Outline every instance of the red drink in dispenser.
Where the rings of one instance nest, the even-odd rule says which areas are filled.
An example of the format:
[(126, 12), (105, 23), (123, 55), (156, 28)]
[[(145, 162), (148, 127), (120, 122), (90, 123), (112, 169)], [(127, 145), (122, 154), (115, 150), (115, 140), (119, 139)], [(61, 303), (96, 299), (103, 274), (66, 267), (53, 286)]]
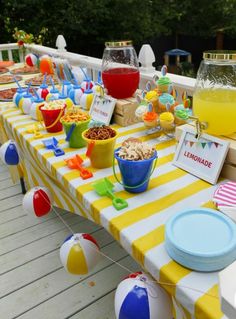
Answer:
[(105, 42), (106, 47), (104, 51), (103, 57), (102, 68), (102, 79), (105, 87), (108, 91), (108, 94), (115, 98), (122, 99), (131, 97), (134, 93), (138, 87), (140, 77), (137, 56), (131, 41), (122, 41), (118, 42)]
[(133, 95), (137, 88), (138, 88), (140, 75), (138, 70), (133, 68), (113, 68), (102, 72), (102, 77), (104, 84), (108, 91), (108, 94), (116, 98), (120, 99), (130, 97)]

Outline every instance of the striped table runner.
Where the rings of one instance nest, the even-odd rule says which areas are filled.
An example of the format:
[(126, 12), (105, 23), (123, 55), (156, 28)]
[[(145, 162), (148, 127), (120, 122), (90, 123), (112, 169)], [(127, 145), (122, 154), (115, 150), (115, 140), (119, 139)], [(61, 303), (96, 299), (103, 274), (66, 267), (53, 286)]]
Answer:
[[(176, 145), (174, 140), (162, 140), (157, 134), (147, 135), (145, 129), (140, 123), (124, 128), (114, 126), (118, 131), (117, 148), (126, 139), (131, 136), (140, 138), (155, 146), (158, 153), (158, 163), (151, 178), (148, 190), (144, 193), (138, 194), (127, 193), (116, 181), (110, 168), (100, 170), (89, 167), (89, 163), (86, 159), (85, 162), (94, 174), (94, 178), (82, 181), (77, 170), (70, 170), (65, 164), (64, 160), (78, 153), (85, 159), (86, 148), (78, 149), (69, 148), (66, 142), (64, 133), (53, 134), (58, 139), (60, 148), (65, 151), (65, 156), (55, 157), (52, 151), (45, 149), (42, 140), (53, 136), (45, 131), (41, 131), (44, 138), (37, 140), (27, 131), (34, 122), (28, 115), (22, 115), (19, 109), (13, 108), (1, 112), (0, 116), (9, 137), (14, 139), (20, 146), (22, 156), (24, 160), (25, 174), (30, 186), (44, 185), (50, 188), (54, 196), (56, 205), (82, 215), (100, 224), (110, 232), (121, 244), (154, 278), (163, 283), (169, 283), (173, 285), (162, 285), (174, 298), (176, 318), (215, 319), (226, 319), (220, 309), (218, 294), (218, 273), (201, 273), (192, 271), (181, 266), (175, 262), (167, 255), (164, 245), (164, 233), (165, 223), (170, 216), (183, 209), (201, 206), (214, 208), (211, 199), (218, 185), (213, 186), (193, 176), (171, 164), (175, 151)], [(116, 195), (127, 200), (129, 206), (121, 211), (114, 210), (110, 198), (100, 197), (93, 191), (92, 182), (107, 176), (115, 185)]]

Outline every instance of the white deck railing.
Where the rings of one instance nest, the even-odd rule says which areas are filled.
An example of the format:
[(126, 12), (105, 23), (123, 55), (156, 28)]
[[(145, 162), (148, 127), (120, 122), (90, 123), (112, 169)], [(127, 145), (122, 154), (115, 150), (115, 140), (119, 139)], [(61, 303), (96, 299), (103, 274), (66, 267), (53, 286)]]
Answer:
[[(28, 51), (36, 53), (40, 55), (49, 54), (54, 57), (58, 57), (67, 59), (72, 65), (77, 66), (82, 66), (87, 67), (88, 71), (93, 79), (96, 79), (98, 71), (101, 70), (102, 60), (97, 58), (92, 57), (66, 51), (65, 48), (66, 44), (64, 38), (59, 35), (56, 44), (58, 49), (47, 47), (41, 45), (31, 44), (25, 45), (27, 50)], [(139, 53), (139, 62), (141, 63), (140, 72), (140, 89), (144, 89), (147, 81), (153, 81), (153, 76), (156, 75), (160, 76), (160, 72), (155, 70), (155, 69), (152, 65), (155, 61), (155, 57), (150, 45), (145, 44), (147, 45), (143, 45)], [(192, 96), (195, 84), (195, 79), (178, 75), (168, 73), (168, 77), (170, 78), (178, 92), (178, 99), (181, 100), (182, 92), (187, 91), (188, 95)], [(13, 58), (12, 50), (19, 50), (19, 57), (21, 62), (23, 62), (23, 56), (16, 43), (11, 43), (9, 44), (0, 44), (0, 61), (3, 59), (2, 51), (6, 51), (8, 55), (8, 59), (12, 60)]]

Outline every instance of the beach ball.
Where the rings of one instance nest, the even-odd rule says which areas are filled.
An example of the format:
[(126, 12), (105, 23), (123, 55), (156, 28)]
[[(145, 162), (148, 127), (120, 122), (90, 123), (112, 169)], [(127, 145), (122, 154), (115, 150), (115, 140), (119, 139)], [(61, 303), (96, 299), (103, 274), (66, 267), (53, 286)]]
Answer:
[(73, 87), (73, 86), (70, 81), (65, 80), (63, 81), (64, 89), (64, 94), (68, 96), (70, 91)]
[(43, 99), (46, 100), (46, 98), (49, 93), (48, 85), (46, 84), (41, 84), (38, 90), (37, 91), (38, 95)]
[(28, 54), (27, 54), (25, 58), (25, 62), (28, 66), (33, 67), (31, 66), (35, 66), (37, 65), (39, 61), (38, 56), (32, 53)]
[(53, 66), (52, 58), (47, 55), (43, 55), (40, 59), (39, 65), (40, 71), (41, 73), (45, 74), (45, 73), (49, 75), (49, 74), (53, 74), (54, 73)]
[(19, 158), (19, 154), (16, 143), (14, 141), (10, 140), (6, 142), (0, 147), (0, 157), (3, 162), (8, 165), (18, 165), (20, 160)]
[(80, 105), (80, 101), (82, 94), (83, 96), (84, 90), (80, 87), (82, 86), (77, 85), (73, 85), (75, 86), (70, 90), (69, 94), (69, 98), (72, 100), (75, 105)]
[(59, 98), (59, 93), (49, 93), (46, 97), (45, 101), (46, 100), (48, 102), (54, 100), (58, 100)]
[(90, 89), (86, 90), (85, 90), (80, 99), (80, 104), (83, 109), (87, 111), (89, 111), (92, 103), (93, 102), (94, 94), (92, 90)]
[(44, 100), (41, 98), (35, 98), (34, 101), (31, 106), (30, 112), (30, 116), (34, 119), (38, 121), (43, 121), (43, 117), (41, 112), (40, 110), (40, 106), (41, 108), (44, 104)]
[(18, 105), (21, 110), (24, 114), (30, 114), (31, 104), (32, 106), (33, 100), (33, 95), (30, 93), (26, 92), (26, 93), (22, 95), (18, 103)]
[(84, 80), (81, 84), (81, 88), (85, 90), (92, 89), (93, 85), (94, 87), (94, 82), (89, 79)]
[(31, 214), (35, 214), (38, 217), (44, 216), (50, 212), (53, 201), (53, 198), (50, 191), (46, 187), (38, 186), (34, 187), (27, 192), (24, 196), (23, 201), (23, 206), (24, 210)]
[(77, 233), (66, 238), (60, 249), (60, 258), (62, 263), (64, 267), (69, 273), (77, 275), (83, 275), (89, 273), (96, 265), (100, 258), (99, 247), (95, 239), (91, 235), (84, 233)]
[(18, 88), (16, 91), (16, 92), (13, 97), (13, 103), (17, 106), (15, 107), (19, 107), (19, 102), (20, 100), (26, 92), (26, 89), (22, 88)]
[(140, 272), (138, 272), (130, 275), (126, 278), (118, 285), (115, 295), (115, 313), (117, 319), (172, 319), (172, 305), (171, 300), (167, 293), (147, 275)]

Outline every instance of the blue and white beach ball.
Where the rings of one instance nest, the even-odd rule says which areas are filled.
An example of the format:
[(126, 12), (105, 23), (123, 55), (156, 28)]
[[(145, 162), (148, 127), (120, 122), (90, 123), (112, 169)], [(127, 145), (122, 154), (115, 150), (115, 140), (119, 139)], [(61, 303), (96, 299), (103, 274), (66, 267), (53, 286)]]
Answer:
[(5, 164), (10, 165), (18, 165), (20, 160), (19, 155), (19, 154), (16, 143), (14, 141), (10, 140), (6, 142), (0, 147), (0, 157)]
[(70, 91), (68, 96), (69, 96), (75, 105), (80, 105), (80, 101), (82, 94), (83, 96), (84, 90), (85, 89), (83, 89), (78, 85), (74, 85), (74, 86)]
[(92, 269), (96, 265), (100, 258), (99, 247), (95, 239), (91, 235), (83, 233), (77, 233), (66, 238), (60, 249), (60, 258), (62, 263), (64, 267), (69, 273), (77, 275), (83, 275), (89, 273)]
[(19, 108), (19, 102), (20, 100), (26, 92), (26, 89), (22, 88), (18, 88), (16, 92), (13, 97), (13, 102), (17, 108), (18, 106)]
[(172, 319), (172, 305), (171, 300), (167, 293), (147, 275), (141, 272), (137, 272), (124, 279), (118, 286), (115, 295), (115, 313), (117, 319)]

